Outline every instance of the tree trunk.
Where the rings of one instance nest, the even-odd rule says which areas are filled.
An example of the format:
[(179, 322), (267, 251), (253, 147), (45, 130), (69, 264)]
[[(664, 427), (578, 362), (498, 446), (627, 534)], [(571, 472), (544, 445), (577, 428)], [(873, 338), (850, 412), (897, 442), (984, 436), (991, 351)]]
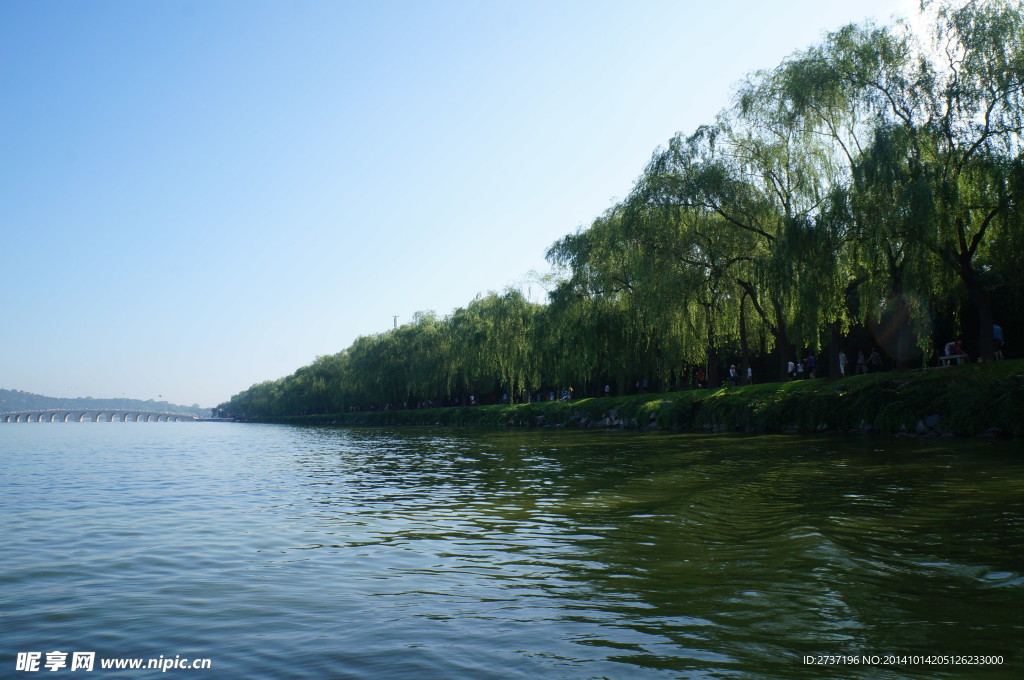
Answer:
[(841, 345), (841, 337), (839, 331), (839, 322), (833, 322), (830, 327), (829, 352), (829, 377), (837, 379), (841, 378), (840, 368), (839, 355), (842, 350)]
[(906, 370), (909, 366), (909, 351), (911, 340), (911, 336), (909, 306), (901, 289), (897, 294), (895, 314), (892, 322), (895, 327), (897, 336), (895, 370), (900, 371)]
[(745, 308), (748, 295), (744, 294), (741, 299), (740, 316), (740, 329), (741, 355), (741, 363), (739, 377), (739, 384), (746, 384), (748, 374), (750, 367), (750, 360), (749, 343), (746, 330), (746, 319)]
[(991, 300), (984, 290), (981, 282), (970, 262), (961, 265), (960, 275), (967, 289), (970, 302), (975, 309), (978, 321), (978, 342), (977, 346), (979, 358), (991, 362), (994, 358), (994, 346), (992, 333), (993, 319)]
[(706, 318), (707, 346), (707, 373), (708, 387), (715, 388), (720, 387), (718, 368), (718, 355), (714, 340), (713, 321), (710, 307), (705, 307)]
[(716, 388), (720, 386), (718, 367), (718, 357), (716, 348), (710, 343), (707, 350), (707, 387)]
[(788, 379), (787, 370), (787, 366), (792, 356), (788, 338), (787, 326), (780, 307), (776, 303), (776, 327), (774, 333), (776, 338), (779, 373), (779, 380), (784, 382)]
[(884, 338), (890, 329), (895, 337), (895, 370), (899, 371), (908, 369), (911, 336), (909, 307), (904, 291), (903, 278), (906, 262), (898, 263), (890, 262), (889, 271), (891, 286), (891, 303), (887, 319), (884, 314), (881, 323), (881, 327), (884, 331)]

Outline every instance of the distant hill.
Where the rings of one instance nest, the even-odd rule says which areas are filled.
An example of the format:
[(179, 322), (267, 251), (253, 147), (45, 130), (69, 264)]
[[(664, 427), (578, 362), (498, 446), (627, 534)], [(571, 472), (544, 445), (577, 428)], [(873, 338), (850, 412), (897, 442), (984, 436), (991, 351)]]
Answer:
[(165, 401), (143, 400), (121, 398), (109, 399), (97, 399), (92, 397), (76, 398), (62, 398), (48, 397), (21, 391), (0, 389), (0, 412), (18, 411), (38, 409), (108, 408), (166, 412), (193, 415), (209, 418), (212, 410), (195, 405), (187, 406), (176, 405)]

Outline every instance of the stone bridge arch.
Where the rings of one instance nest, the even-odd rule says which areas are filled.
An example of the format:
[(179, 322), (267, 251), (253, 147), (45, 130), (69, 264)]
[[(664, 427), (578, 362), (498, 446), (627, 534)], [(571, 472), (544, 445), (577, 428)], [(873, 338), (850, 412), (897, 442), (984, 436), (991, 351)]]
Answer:
[(0, 423), (43, 422), (177, 422), (187, 422), (199, 419), (194, 416), (168, 412), (142, 411), (135, 409), (79, 409), (53, 409), (0, 412)]

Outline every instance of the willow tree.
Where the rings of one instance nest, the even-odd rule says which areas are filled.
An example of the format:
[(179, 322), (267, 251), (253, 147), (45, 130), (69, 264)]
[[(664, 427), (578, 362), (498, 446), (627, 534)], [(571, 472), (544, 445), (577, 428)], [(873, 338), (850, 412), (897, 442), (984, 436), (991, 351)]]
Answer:
[[(917, 299), (916, 283), (911, 274), (922, 260), (922, 231), (928, 211), (920, 206), (922, 172), (919, 157), (896, 126), (887, 123), (885, 98), (880, 92), (901, 93), (909, 88), (903, 72), (915, 53), (908, 35), (870, 25), (851, 25), (828, 35), (822, 43), (787, 59), (771, 74), (777, 96), (814, 138), (831, 185), (825, 201), (816, 216), (818, 243), (831, 243), (832, 256), (820, 260), (817, 266), (808, 270), (818, 281), (819, 299), (832, 340), (835, 369), (837, 339), (851, 321), (870, 322), (885, 314), (899, 334), (895, 347), (898, 367), (906, 364), (910, 324), (920, 321), (924, 306), (910, 302)], [(867, 93), (865, 83), (874, 82), (877, 89)], [(869, 300), (870, 305), (857, 304), (857, 300)]]
[(539, 385), (538, 367), (539, 363), (539, 352), (537, 338), (537, 317), (541, 307), (527, 300), (519, 290), (508, 289), (501, 294), (493, 293), (479, 301), (481, 316), (487, 320), (487, 334), (483, 351), (479, 354), (483, 369), (491, 375), (513, 401), (518, 394), (530, 391)]
[(341, 391), (345, 370), (346, 354), (342, 352), (334, 355), (319, 356), (310, 364), (299, 369), (294, 373), (284, 379), (282, 400), (284, 411), (291, 412), (322, 413), (342, 411), (344, 407)]
[(644, 255), (640, 262), (641, 278), (658, 301), (659, 319), (670, 327), (674, 353), (686, 362), (706, 366), (711, 384), (718, 383), (718, 368), (723, 350), (738, 338), (744, 372), (749, 365), (748, 323), (746, 317), (748, 294), (738, 283), (749, 278), (752, 256), (749, 236), (742, 230), (735, 229), (713, 210), (689, 202), (686, 193), (689, 177), (678, 172), (678, 139), (667, 149), (657, 151), (627, 201), (626, 222), (632, 236), (639, 242)]
[[(803, 245), (792, 250), (803, 276), (801, 307), (814, 309), (814, 314), (800, 316), (829, 337), (831, 374), (838, 375), (841, 337), (878, 310), (874, 304), (862, 305), (860, 300), (893, 299), (892, 290), (876, 291), (871, 284), (884, 287), (889, 280), (884, 268), (874, 267), (874, 236), (870, 233), (875, 221), (854, 210), (858, 176), (863, 178), (864, 155), (874, 140), (880, 117), (871, 101), (863, 97), (862, 83), (871, 73), (879, 82), (912, 54), (907, 41), (887, 28), (869, 24), (847, 26), (826, 36), (822, 43), (790, 56), (769, 73), (763, 74), (758, 86), (745, 88), (747, 99), (767, 98), (798, 122), (804, 139), (811, 139), (822, 182), (818, 194), (820, 204), (793, 233)], [(865, 75), (860, 80), (848, 76), (852, 69)], [(863, 207), (868, 203), (861, 199), (855, 207)]]
[(560, 283), (549, 294), (549, 302), (539, 320), (538, 334), (543, 385), (580, 386), (585, 393), (588, 388), (599, 393), (601, 385), (614, 383), (618, 392), (626, 391), (631, 376), (637, 375), (640, 370), (633, 341), (633, 321), (636, 317), (631, 308), (632, 299), (626, 294), (589, 294), (580, 287), (580, 282), (567, 280)]
[(995, 1), (971, 2), (963, 6), (938, 5), (930, 43), (932, 86), (927, 92), (921, 117), (923, 126), (939, 140), (932, 162), (937, 166), (936, 189), (939, 218), (935, 222), (930, 244), (943, 263), (957, 274), (978, 314), (980, 355), (992, 359), (992, 309), (977, 262), (1007, 223), (999, 219), (1011, 209), (1013, 168), (1021, 163), (1021, 133), (1024, 128), (1024, 3)]
[(931, 341), (931, 317), (928, 310), (942, 296), (941, 273), (926, 247), (929, 229), (936, 219), (929, 169), (914, 153), (902, 126), (884, 126), (877, 129), (874, 142), (863, 152), (854, 167), (854, 189), (849, 195), (850, 223), (860, 260), (870, 274), (865, 276), (861, 292), (866, 298), (886, 301), (872, 310), (880, 323), (886, 316), (880, 340), (893, 340), (897, 369), (907, 369), (910, 348), (913, 341), (926, 352)]
[(364, 407), (369, 405), (386, 403), (392, 397), (388, 393), (385, 375), (392, 369), (388, 362), (384, 336), (380, 334), (369, 336), (361, 336), (355, 339), (347, 351), (349, 357), (348, 370), (346, 377), (345, 391), (354, 404)]
[(501, 294), (491, 292), (485, 296), (479, 296), (464, 308), (457, 308), (447, 320), (451, 336), (450, 345), (454, 370), (451, 375), (451, 388), (458, 392), (477, 391), (493, 392), (500, 388), (512, 397), (535, 386), (538, 381), (535, 330), (538, 305), (528, 302), (519, 291), (510, 289)]
[[(780, 379), (785, 375), (787, 361), (791, 358), (791, 327), (805, 310), (800, 306), (815, 293), (807, 286), (801, 286), (800, 250), (806, 242), (805, 232), (826, 192), (827, 184), (822, 178), (813, 145), (796, 119), (776, 100), (759, 97), (760, 83), (752, 81), (742, 90), (733, 107), (723, 112), (715, 126), (704, 126), (688, 139), (678, 136), (649, 164), (645, 181), (656, 190), (649, 199), (662, 210), (689, 211), (705, 224), (704, 233), (717, 232), (715, 239), (734, 255), (713, 254), (722, 275), (740, 288), (742, 303), (749, 301), (761, 322), (771, 335), (777, 350)], [(798, 326), (796, 340), (817, 343), (816, 334)]]
[(453, 366), (456, 356), (451, 350), (451, 331), (446, 320), (440, 320), (432, 313), (416, 313), (413, 321), (383, 333), (358, 337), (345, 352), (344, 371), (339, 380), (343, 403), (367, 407), (405, 404), (440, 398), (449, 394), (451, 386), (450, 376), (457, 369)]
[[(611, 209), (585, 229), (559, 240), (548, 250), (548, 260), (568, 273), (568, 278), (552, 298), (556, 323), (565, 315), (576, 315), (568, 322), (593, 327), (599, 338), (597, 350), (606, 379), (614, 378), (622, 391), (630, 379), (648, 379), (667, 384), (683, 372), (682, 365), (692, 359), (684, 316), (685, 306), (676, 294), (679, 288), (671, 277), (665, 278), (650, 243), (652, 225), (632, 207), (620, 204)], [(569, 356), (561, 365), (579, 364), (584, 380), (594, 376), (592, 355)], [(557, 336), (582, 345), (579, 329), (565, 327)], [(591, 319), (580, 319), (580, 313), (590, 313)]]
[(229, 402), (218, 407), (220, 413), (236, 415), (246, 418), (253, 418), (273, 416), (281, 414), (282, 379), (270, 381), (265, 381), (254, 385), (232, 397)]
[[(852, 114), (888, 130), (889, 138), (900, 140), (908, 162), (919, 165), (909, 171), (914, 183), (926, 179), (929, 189), (904, 192), (918, 201), (926, 195), (933, 205), (928, 208), (929, 220), (917, 237), (937, 263), (932, 288), (940, 288), (946, 296), (963, 295), (978, 313), (978, 345), (982, 356), (991, 356), (991, 307), (979, 265), (1005, 228), (1014, 228), (1012, 222), (1003, 218), (1012, 211), (1014, 169), (1020, 162), (1024, 80), (1024, 4), (995, 0), (985, 2), (922, 3), (927, 35), (916, 35), (908, 24), (889, 29), (851, 26), (829, 36), (821, 46), (809, 51), (801, 63), (804, 77), (802, 93), (793, 100), (806, 102), (805, 112), (832, 100), (845, 100)], [(904, 210), (923, 211), (906, 204)], [(852, 185), (853, 192), (865, 189)]]
[(551, 294), (552, 313), (548, 317), (544, 333), (550, 342), (544, 364), (552, 369), (554, 379), (561, 383), (575, 379), (590, 380), (603, 372), (607, 380), (614, 376), (620, 391), (625, 390), (630, 378), (640, 377), (647, 340), (637, 327), (643, 311), (634, 307), (637, 270), (635, 264), (640, 254), (636, 243), (625, 238), (621, 230), (622, 206), (616, 205), (594, 220), (589, 227), (563, 237), (549, 247), (546, 257), (566, 278)]

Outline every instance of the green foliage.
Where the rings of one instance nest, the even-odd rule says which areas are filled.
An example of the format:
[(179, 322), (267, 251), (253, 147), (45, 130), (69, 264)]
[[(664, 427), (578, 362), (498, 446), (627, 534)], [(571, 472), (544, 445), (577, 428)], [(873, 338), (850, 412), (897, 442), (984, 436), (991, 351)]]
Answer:
[[(907, 26), (850, 25), (825, 36), (818, 44), (744, 80), (716, 120), (657, 149), (627, 197), (588, 226), (553, 243), (546, 256), (560, 274), (547, 305), (534, 304), (514, 289), (479, 297), (444, 318), (424, 313), (399, 329), (358, 339), (348, 349), (237, 395), (219, 410), (253, 418), (427, 405), (463, 406), (471, 395), (520, 402), (571, 386), (594, 395), (611, 383), (621, 395), (642, 379), (665, 388), (692, 383), (691, 372), (702, 366), (717, 385), (720, 356), (740, 356), (743, 362), (776, 351), (780, 377), (795, 351), (832, 344), (850, 329), (883, 325), (898, 368), (907, 368), (912, 347), (931, 352), (936, 308), (954, 316), (955, 327), (973, 318), (979, 355), (991, 359), (992, 293), (1024, 303), (1024, 3), (995, 1), (921, 3), (928, 34), (917, 35)], [(785, 386), (786, 400), (760, 399), (757, 387), (744, 392), (752, 401), (741, 410), (733, 390), (657, 411), (656, 417), (728, 424), (790, 421), (802, 428), (861, 396), (843, 392), (802, 395), (805, 387)], [(863, 411), (885, 425), (910, 418), (899, 388), (879, 387), (885, 412), (866, 402)], [(537, 417), (533, 406), (516, 407), (514, 421)], [(562, 406), (545, 406), (544, 417), (557, 415)]]
[(974, 435), (990, 432), (1018, 437), (1024, 436), (1024, 359), (900, 373), (882, 373), (850, 377), (841, 381), (809, 380), (732, 388), (693, 390), (671, 393), (490, 406), (381, 411), (264, 418), (272, 422), (349, 425), (470, 425), (534, 427), (602, 427), (644, 429), (651, 427), (687, 431), (744, 432), (877, 432), (893, 434)]

